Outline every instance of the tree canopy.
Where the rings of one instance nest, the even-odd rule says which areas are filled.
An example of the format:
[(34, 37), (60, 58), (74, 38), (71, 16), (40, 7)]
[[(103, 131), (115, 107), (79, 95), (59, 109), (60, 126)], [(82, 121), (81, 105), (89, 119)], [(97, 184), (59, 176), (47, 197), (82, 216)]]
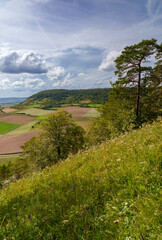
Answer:
[(33, 167), (38, 166), (39, 168), (43, 168), (54, 163), (55, 163), (61, 159), (66, 159), (70, 153), (73, 154), (77, 153), (84, 145), (84, 134), (85, 132), (83, 128), (75, 123), (76, 122), (72, 119), (72, 115), (66, 111), (61, 110), (55, 114), (49, 115), (47, 119), (42, 123), (42, 127), (43, 131), (38, 136), (33, 138), (29, 141), (22, 147), (24, 151), (21, 155), (21, 159), (26, 159), (32, 165), (33, 162)]
[(117, 90), (119, 95), (127, 99), (128, 107), (135, 109), (136, 117), (136, 121), (139, 125), (145, 121), (143, 114), (143, 110), (146, 106), (146, 98), (142, 99), (144, 96), (149, 95), (149, 88), (155, 80), (154, 78), (149, 78), (153, 75), (153, 70), (152, 66), (148, 65), (148, 61), (151, 56), (158, 52), (159, 47), (155, 38), (150, 40), (144, 40), (137, 44), (130, 46), (125, 47), (121, 54), (115, 61), (117, 70), (116, 69), (115, 73), (118, 77), (118, 79), (113, 85), (114, 90)]
[[(101, 141), (114, 135), (140, 126), (146, 122), (151, 121), (161, 114), (161, 104), (162, 106), (161, 96), (162, 64), (162, 44), (158, 45), (155, 39), (149, 40), (144, 40), (139, 43), (130, 46), (126, 46), (119, 57), (115, 61), (116, 65), (116, 69), (115, 74), (119, 77), (115, 83), (112, 83), (112, 90), (109, 94), (108, 101), (99, 108), (100, 115), (94, 122), (92, 126), (91, 131), (94, 137), (97, 141)], [(95, 128), (95, 132), (93, 131)]]

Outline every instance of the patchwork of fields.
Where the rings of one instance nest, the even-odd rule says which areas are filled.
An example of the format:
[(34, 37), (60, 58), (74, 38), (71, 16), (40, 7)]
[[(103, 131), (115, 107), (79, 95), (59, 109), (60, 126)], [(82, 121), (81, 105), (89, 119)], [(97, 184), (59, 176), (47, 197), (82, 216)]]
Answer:
[(36, 124), (41, 121), (45, 119), (49, 114), (54, 113), (61, 109), (65, 110), (71, 113), (73, 117), (77, 122), (81, 126), (86, 129), (90, 118), (93, 118), (98, 116), (98, 112), (95, 108), (79, 107), (67, 106), (69, 107), (64, 107), (59, 109), (56, 111), (47, 110), (35, 108), (31, 108), (20, 111), (16, 111), (14, 108), (14, 111), (8, 109), (4, 109), (4, 113), (0, 113), (0, 154), (6, 154), (22, 152), (21, 146), (27, 141), (31, 139), (32, 137), (37, 136), (40, 131)]

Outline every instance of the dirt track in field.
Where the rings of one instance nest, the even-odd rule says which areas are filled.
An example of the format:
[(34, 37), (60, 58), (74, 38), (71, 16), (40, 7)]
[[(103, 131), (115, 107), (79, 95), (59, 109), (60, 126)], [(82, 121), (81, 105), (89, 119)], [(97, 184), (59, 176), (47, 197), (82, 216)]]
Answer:
[(24, 145), (25, 143), (25, 142), (29, 141), (32, 137), (37, 136), (39, 132), (39, 130), (37, 130), (35, 131), (29, 132), (17, 135), (6, 136), (0, 137), (0, 154), (5, 154), (14, 153), (23, 152), (23, 151), (20, 146)]
[(34, 120), (36, 118), (34, 117), (28, 116), (22, 115), (24, 116), (18, 115), (8, 115), (4, 114), (6, 115), (0, 115), (0, 121), (13, 123), (16, 124), (21, 124), (23, 125), (28, 123)]

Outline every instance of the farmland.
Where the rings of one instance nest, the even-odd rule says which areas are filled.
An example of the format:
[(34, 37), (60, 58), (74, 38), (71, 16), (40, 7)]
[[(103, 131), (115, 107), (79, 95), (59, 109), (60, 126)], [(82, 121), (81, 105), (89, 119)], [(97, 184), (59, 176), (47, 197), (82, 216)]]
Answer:
[(19, 127), (20, 125), (21, 124), (17, 124), (6, 122), (1, 122), (0, 120), (0, 134), (4, 134), (9, 132)]
[(95, 117), (99, 114), (95, 108), (82, 107), (74, 106), (65, 106), (57, 109), (57, 111), (51, 110), (47, 110), (36, 108), (32, 106), (31, 106), (27, 109), (23, 109), (20, 111), (6, 111), (7, 113), (4, 112), (0, 114), (0, 123), (1, 121), (0, 130), (0, 154), (4, 154), (22, 152), (21, 146), (27, 141), (31, 139), (32, 137), (37, 136), (40, 131), (39, 126), (36, 124), (44, 120), (49, 114), (54, 113), (55, 113), (61, 109), (65, 110), (71, 113), (73, 117), (77, 122), (80, 125), (85, 129), (87, 129), (90, 119)]
[(54, 112), (55, 111), (49, 110), (47, 110), (35, 108), (28, 108), (30, 109), (26, 109), (18, 112), (18, 114), (24, 114), (33, 116), (37, 116), (48, 115)]

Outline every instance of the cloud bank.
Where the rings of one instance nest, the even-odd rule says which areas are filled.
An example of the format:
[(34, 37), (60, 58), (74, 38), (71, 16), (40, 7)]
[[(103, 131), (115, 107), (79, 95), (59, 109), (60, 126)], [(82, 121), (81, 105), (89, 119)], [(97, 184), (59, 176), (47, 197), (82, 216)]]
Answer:
[(47, 68), (45, 62), (36, 54), (32, 52), (21, 54), (17, 52), (12, 52), (0, 57), (0, 72), (4, 73), (15, 74), (25, 73), (38, 74), (47, 73)]

